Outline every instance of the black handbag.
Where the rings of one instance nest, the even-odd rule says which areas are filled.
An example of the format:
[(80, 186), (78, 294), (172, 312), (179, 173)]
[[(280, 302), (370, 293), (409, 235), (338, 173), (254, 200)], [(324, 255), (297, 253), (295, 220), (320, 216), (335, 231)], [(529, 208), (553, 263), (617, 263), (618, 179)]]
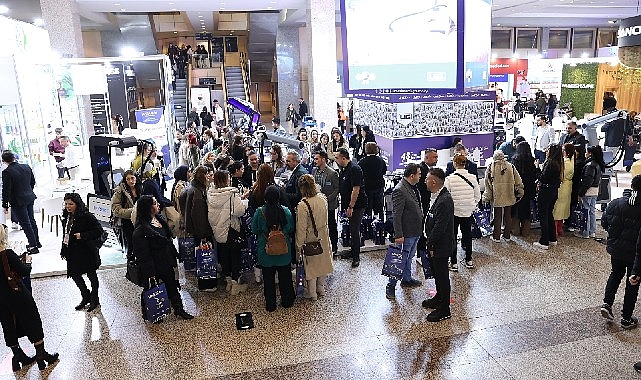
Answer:
[(303, 199), (302, 201), (306, 204), (308, 208), (315, 237), (317, 240), (312, 242), (304, 243), (302, 246), (303, 255), (307, 256), (312, 256), (319, 255), (323, 253), (323, 249), (319, 238), (318, 237), (318, 232), (313, 215), (311, 207), (307, 200)]
[(147, 282), (143, 277), (141, 268), (135, 257), (127, 257), (127, 265), (125, 277), (129, 281), (136, 285), (141, 287), (145, 287)]

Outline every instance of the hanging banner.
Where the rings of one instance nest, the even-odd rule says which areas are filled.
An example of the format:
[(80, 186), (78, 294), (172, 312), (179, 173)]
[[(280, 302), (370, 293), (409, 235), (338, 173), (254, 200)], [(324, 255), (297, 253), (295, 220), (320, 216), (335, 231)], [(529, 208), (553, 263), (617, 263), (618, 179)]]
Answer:
[(503, 90), (503, 99), (513, 99), (514, 93), (518, 93), (522, 96), (529, 96), (530, 95), (523, 92), (528, 92), (528, 87), (523, 84), (527, 83), (528, 69), (528, 59), (500, 58), (495, 58), (490, 61), (490, 76), (503, 74), (507, 75), (507, 82), (493, 82), (490, 78), (490, 87)]

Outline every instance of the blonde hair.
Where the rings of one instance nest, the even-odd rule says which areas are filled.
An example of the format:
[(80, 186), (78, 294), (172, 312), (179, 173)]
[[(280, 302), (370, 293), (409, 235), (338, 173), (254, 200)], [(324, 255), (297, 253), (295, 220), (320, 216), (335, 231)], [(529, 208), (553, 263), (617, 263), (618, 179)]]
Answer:
[(453, 163), (457, 166), (464, 167), (465, 164), (467, 160), (465, 154), (457, 153), (456, 153), (453, 158)]
[(313, 176), (309, 174), (304, 174), (306, 175), (301, 176), (299, 180), (299, 186), (302, 197), (310, 198), (315, 196), (318, 192), (315, 181)]
[(0, 251), (7, 249), (8, 243), (8, 236), (6, 231), (6, 227), (4, 225), (0, 224)]

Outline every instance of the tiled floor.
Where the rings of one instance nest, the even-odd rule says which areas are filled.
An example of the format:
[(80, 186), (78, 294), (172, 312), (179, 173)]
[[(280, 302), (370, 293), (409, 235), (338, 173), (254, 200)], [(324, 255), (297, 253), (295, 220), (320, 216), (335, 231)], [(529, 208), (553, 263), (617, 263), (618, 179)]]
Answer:
[[(385, 299), (385, 278), (380, 275), (384, 251), (365, 253), (360, 268), (352, 269), (349, 261), (335, 261), (335, 271), (329, 280), (327, 295), (317, 301), (299, 300), (293, 308), (266, 313), (260, 285), (253, 284), (246, 292), (234, 297), (223, 291), (209, 293), (197, 292), (192, 273), (181, 273), (182, 293), (187, 310), (197, 316), (193, 321), (179, 320), (172, 316), (158, 326), (144, 323), (139, 315), (139, 289), (127, 282), (122, 268), (99, 271), (101, 308), (90, 314), (73, 310), (80, 297), (72, 281), (60, 276), (33, 280), (35, 298), (43, 318), (47, 349), (61, 353), (60, 363), (42, 373), (34, 366), (14, 374), (10, 367), (10, 349), (0, 346), (0, 379), (24, 378), (75, 379), (206, 379), (219, 378), (242, 379), (637, 379), (631, 364), (641, 359), (641, 329), (623, 330), (618, 322), (608, 323), (602, 319), (598, 310), (609, 269), (609, 258), (602, 243), (565, 236), (559, 238), (559, 245), (544, 252), (533, 249), (531, 243), (538, 234), (536, 230), (531, 239), (492, 244), (487, 238), (474, 241), (476, 269), (452, 273), (452, 319), (434, 324), (424, 321), (428, 312), (419, 306), (433, 288), (429, 283), (412, 290), (398, 288), (396, 301)], [(250, 310), (254, 315), (255, 328), (247, 331), (236, 331), (234, 314)], [(614, 307), (616, 316), (620, 315), (622, 287)], [(20, 342), (33, 355), (33, 348), (24, 340)]]
[[(61, 352), (61, 361), (42, 375), (52, 379), (174, 378), (183, 379), (229, 378), (392, 379), (454, 378), (459, 379), (627, 379), (636, 377), (631, 364), (641, 359), (638, 329), (625, 331), (616, 323), (605, 323), (598, 311), (610, 262), (603, 245), (593, 240), (562, 237), (558, 247), (543, 253), (530, 248), (531, 239), (499, 244), (483, 239), (474, 242), (476, 268), (451, 275), (453, 287), (452, 319), (434, 325), (425, 321), (426, 311), (419, 306), (430, 290), (430, 284), (411, 290), (397, 289), (397, 301), (386, 300), (384, 293), (385, 278), (379, 275), (383, 251), (367, 253), (358, 269), (351, 269), (348, 261), (336, 261), (327, 296), (315, 302), (301, 300), (291, 309), (279, 309), (271, 314), (264, 311), (261, 288), (257, 285), (235, 297), (223, 291), (208, 293), (197, 292), (191, 273), (181, 273), (186, 309), (198, 316), (192, 321), (178, 320), (172, 316), (160, 325), (148, 325), (139, 318), (138, 289), (123, 279), (123, 269), (100, 271), (102, 305), (100, 311), (89, 314), (72, 310), (79, 298), (73, 282), (63, 277), (33, 280), (34, 294), (44, 320), (47, 348)], [(37, 378), (41, 376), (35, 366), (12, 375), (10, 368), (10, 350), (1, 347), (0, 378)], [(248, 331), (236, 331), (233, 315), (242, 311), (253, 311), (256, 327)], [(619, 296), (615, 305), (616, 315), (620, 309)]]

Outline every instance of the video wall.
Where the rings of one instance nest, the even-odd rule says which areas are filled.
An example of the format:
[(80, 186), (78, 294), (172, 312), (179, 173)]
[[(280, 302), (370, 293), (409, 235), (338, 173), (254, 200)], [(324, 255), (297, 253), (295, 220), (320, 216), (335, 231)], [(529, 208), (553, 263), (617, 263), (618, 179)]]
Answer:
[(375, 134), (388, 138), (425, 136), (462, 135), (480, 133), (489, 133), (493, 131), (494, 100), (474, 100), (416, 103), (387, 103), (360, 99), (354, 113), (354, 123), (358, 125), (368, 125)]
[(408, 0), (397, 0), (391, 5), (387, 0), (341, 0), (342, 35), (346, 92), (381, 89), (402, 91), (410, 89), (455, 90), (462, 92), (467, 89), (486, 87), (489, 79), (489, 57), (491, 37), (491, 5), (489, 0), (442, 0), (431, 2)]

